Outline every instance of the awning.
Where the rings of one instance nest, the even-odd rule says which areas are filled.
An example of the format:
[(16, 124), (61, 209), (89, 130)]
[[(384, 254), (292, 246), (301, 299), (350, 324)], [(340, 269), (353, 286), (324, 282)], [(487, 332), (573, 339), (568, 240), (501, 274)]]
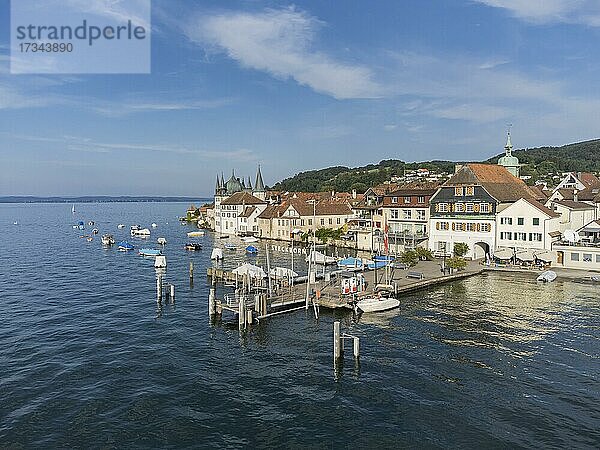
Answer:
[(542, 251), (540, 252), (536, 252), (535, 255), (536, 259), (546, 262), (552, 262), (556, 259), (553, 252), (549, 251)]
[(509, 248), (498, 248), (495, 252), (493, 256), (498, 259), (502, 260), (506, 260), (511, 259), (514, 255), (514, 250)]
[(275, 267), (270, 269), (270, 274), (272, 277), (281, 278), (290, 278), (297, 277), (298, 273), (295, 272), (288, 268), (282, 267)]
[(520, 250), (516, 252), (516, 258), (522, 261), (523, 261), (527, 262), (534, 261), (535, 257), (533, 250), (529, 249), (523, 249), (525, 250)]
[(588, 224), (579, 230), (581, 232), (596, 233), (600, 232), (600, 225), (597, 220)]
[(245, 263), (233, 270), (232, 272), (242, 276), (247, 275), (252, 278), (263, 278), (267, 276), (262, 268), (251, 264)]

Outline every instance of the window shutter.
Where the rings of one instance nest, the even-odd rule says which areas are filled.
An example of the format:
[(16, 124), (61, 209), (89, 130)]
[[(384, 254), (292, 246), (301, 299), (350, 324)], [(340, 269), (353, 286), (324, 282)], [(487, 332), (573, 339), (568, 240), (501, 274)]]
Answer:
[(456, 227), (456, 225), (453, 221), (452, 226), (452, 231), (455, 231)]
[(477, 227), (476, 228), (478, 232), (481, 231), (481, 224), (479, 223), (477, 223)]
[(474, 206), (474, 212), (477, 212), (478, 213), (480, 209), (480, 205), (477, 203), (475, 203)]
[(436, 230), (440, 230), (440, 222), (436, 222)]

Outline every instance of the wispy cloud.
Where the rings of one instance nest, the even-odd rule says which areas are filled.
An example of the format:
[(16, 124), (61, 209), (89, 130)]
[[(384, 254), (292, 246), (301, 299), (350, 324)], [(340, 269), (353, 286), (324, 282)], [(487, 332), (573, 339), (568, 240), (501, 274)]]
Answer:
[(600, 3), (596, 0), (472, 0), (492, 7), (501, 8), (506, 10), (512, 15), (523, 20), (535, 23), (554, 23), (559, 22), (584, 24), (591, 26), (600, 26)]
[(206, 49), (225, 53), (244, 67), (266, 72), (279, 79), (293, 79), (300, 84), (338, 99), (363, 98), (374, 98), (382, 95), (383, 90), (379, 84), (374, 81), (372, 71), (367, 67), (346, 63), (315, 49), (316, 33), (323, 23), (306, 13), (293, 8), (285, 9), (270, 9), (257, 13), (233, 12), (204, 16), (188, 24), (184, 30), (188, 38)]
[(112, 117), (119, 117), (135, 113), (154, 112), (161, 112), (210, 109), (231, 105), (235, 100), (231, 98), (215, 98), (217, 99), (195, 100), (182, 100), (146, 101), (142, 99), (137, 101), (133, 100), (113, 101), (94, 101), (91, 107), (94, 111), (105, 116)]
[(77, 136), (65, 135), (57, 137), (17, 134), (6, 132), (0, 132), (0, 136), (25, 141), (34, 142), (55, 143), (68, 150), (77, 152), (105, 154), (124, 151), (128, 152), (151, 153), (162, 153), (197, 156), (204, 159), (225, 160), (240, 162), (251, 162), (258, 161), (258, 155), (251, 150), (245, 148), (229, 150), (225, 150), (205, 149), (182, 145), (160, 144), (100, 142), (90, 138)]

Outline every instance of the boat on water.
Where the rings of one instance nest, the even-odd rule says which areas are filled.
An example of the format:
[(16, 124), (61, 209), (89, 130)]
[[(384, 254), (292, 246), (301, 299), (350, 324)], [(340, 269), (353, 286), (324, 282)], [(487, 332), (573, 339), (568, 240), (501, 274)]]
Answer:
[(375, 255), (373, 258), (374, 261), (381, 261), (388, 262), (392, 262), (396, 259), (394, 257), (386, 255)]
[(191, 231), (193, 232), (188, 232), (187, 235), (189, 237), (197, 237), (204, 236), (205, 232), (203, 231)]
[(537, 277), (537, 281), (544, 282), (550, 282), (554, 281), (557, 277), (557, 275), (554, 271), (548, 270), (542, 273)]
[(95, 222), (93, 221), (89, 221), (88, 224), (90, 226), (94, 226), (95, 224)]
[(363, 263), (361, 259), (353, 257), (349, 257), (339, 260), (337, 263), (338, 267), (342, 269), (349, 270), (355, 270), (362, 269), (363, 265)]
[(157, 226), (157, 224), (156, 223), (152, 223), (151, 226), (152, 228), (156, 228)]
[(102, 235), (101, 240), (102, 244), (108, 246), (115, 244), (115, 240), (113, 236), (114, 235), (108, 234), (104, 234), (106, 235)]
[(157, 244), (162, 245), (163, 245), (163, 246), (167, 244), (167, 242), (166, 238), (162, 237), (159, 237), (157, 240)]
[(256, 237), (250, 236), (246, 236), (248, 237), (242, 237), (241, 240), (246, 243), (253, 243), (258, 242), (258, 239)]
[(132, 237), (135, 237), (146, 238), (150, 236), (151, 232), (148, 228), (143, 228), (143, 229), (137, 225), (131, 227), (130, 233)]
[(307, 262), (311, 261), (317, 264), (326, 265), (330, 265), (337, 264), (337, 259), (334, 257), (325, 255), (325, 254), (318, 251), (312, 251), (306, 258)]
[(229, 235), (222, 235), (224, 234), (220, 235), (217, 237), (220, 239), (228, 239), (229, 237)]
[(118, 243), (118, 250), (121, 251), (125, 252), (130, 251), (134, 249), (134, 246), (126, 241), (122, 241)]
[(211, 260), (216, 260), (218, 261), (223, 259), (223, 253), (222, 249), (218, 248), (213, 248), (211, 254)]
[(258, 254), (258, 248), (252, 245), (248, 245), (245, 249), (246, 253), (250, 255), (254, 255)]
[(71, 211), (73, 215), (75, 212), (75, 206), (73, 203)]
[(157, 249), (147, 248), (141, 248), (138, 253), (139, 255), (144, 256), (159, 256), (162, 254), (161, 250)]
[(185, 243), (184, 249), (190, 251), (200, 251), (202, 248), (200, 244), (198, 243), (187, 243), (186, 245)]
[(96, 228), (95, 227), (92, 231), (92, 234), (97, 235), (99, 232), (100, 231)]
[(374, 297), (367, 297), (362, 299), (356, 303), (356, 308), (364, 313), (379, 312), (389, 310), (398, 307), (400, 304), (399, 300), (389, 297), (380, 297), (376, 296)]
[(121, 229), (125, 227), (125, 225), (124, 224), (120, 224), (116, 227), (119, 229)]
[(78, 223), (78, 227), (80, 230), (84, 230), (85, 226), (83, 221), (81, 221)]
[(300, 275), (298, 273), (290, 269), (285, 267), (281, 267), (277, 266), (270, 269), (269, 274), (271, 278), (281, 279), (285, 279), (294, 278), (298, 277)]
[(224, 248), (231, 251), (235, 251), (237, 249), (235, 245), (236, 244), (229, 243), (225, 243), (224, 246)]

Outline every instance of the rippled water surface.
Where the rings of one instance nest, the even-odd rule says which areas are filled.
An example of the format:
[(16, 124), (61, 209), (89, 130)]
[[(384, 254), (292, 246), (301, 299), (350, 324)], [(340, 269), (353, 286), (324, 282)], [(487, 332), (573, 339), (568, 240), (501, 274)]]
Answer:
[[(207, 312), (207, 287), (205, 273), (214, 236), (199, 238), (205, 249), (196, 255), (182, 251), (188, 229), (176, 221), (188, 205), (156, 203), (80, 204), (74, 217), (68, 204), (0, 204), (1, 267), (0, 273), (0, 447), (236, 447), (251, 446), (387, 448), (410, 447), (511, 447), (598, 448), (600, 444), (600, 286), (560, 280), (549, 285), (539, 285), (528, 275), (489, 274), (442, 286), (402, 298), (401, 309), (354, 322), (351, 315), (322, 311), (319, 321), (303, 310), (266, 320), (241, 335), (231, 317), (211, 326)], [(176, 285), (175, 304), (156, 305), (153, 261), (101, 247), (99, 238), (87, 243), (71, 225), (78, 220), (94, 220), (99, 229), (125, 238), (130, 224), (158, 224), (149, 242), (161, 236), (167, 237), (168, 281)], [(332, 363), (332, 321), (340, 318), (343, 330), (361, 337), (361, 360), (357, 366), (347, 350), (344, 367), (335, 374)], [(229, 268), (246, 258), (240, 252), (226, 255)], [(195, 261), (195, 286), (188, 285), (188, 261)], [(276, 263), (290, 260), (287, 256), (273, 255)]]

